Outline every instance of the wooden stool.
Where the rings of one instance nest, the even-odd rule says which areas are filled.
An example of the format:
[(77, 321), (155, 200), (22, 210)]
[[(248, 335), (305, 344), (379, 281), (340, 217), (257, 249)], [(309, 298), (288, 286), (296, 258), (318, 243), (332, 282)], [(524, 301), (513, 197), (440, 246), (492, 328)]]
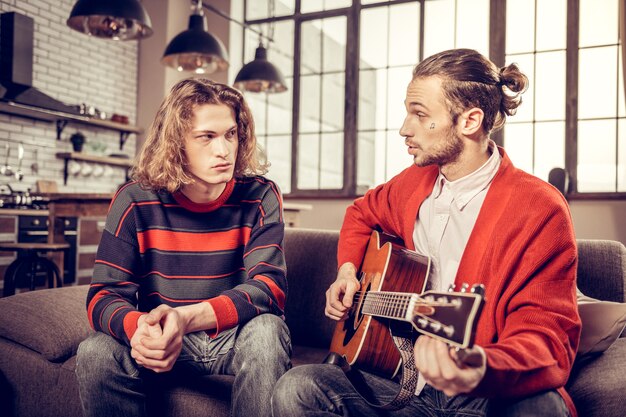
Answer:
[(66, 243), (20, 243), (0, 242), (0, 251), (14, 251), (18, 252), (17, 258), (8, 267), (5, 273), (3, 295), (5, 297), (15, 294), (15, 288), (17, 280), (20, 276), (26, 276), (30, 278), (30, 290), (35, 290), (36, 275), (39, 267), (46, 272), (49, 288), (53, 288), (56, 280), (56, 286), (62, 287), (62, 281), (60, 272), (56, 264), (47, 258), (39, 255), (39, 252), (45, 252), (66, 251), (71, 246)]

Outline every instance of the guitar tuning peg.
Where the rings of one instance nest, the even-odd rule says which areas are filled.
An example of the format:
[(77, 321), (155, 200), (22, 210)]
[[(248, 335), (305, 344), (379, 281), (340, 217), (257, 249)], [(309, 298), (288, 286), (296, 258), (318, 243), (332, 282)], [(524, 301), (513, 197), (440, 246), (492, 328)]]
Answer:
[(461, 287), (460, 292), (464, 293), (467, 292), (468, 287), (469, 289), (469, 284), (465, 283), (463, 283)]
[(450, 284), (448, 288), (448, 292), (454, 292), (454, 291), (456, 287), (457, 286), (453, 283), (451, 284)]
[(482, 284), (476, 284), (472, 286), (471, 292), (479, 295), (484, 296), (485, 292), (485, 286)]

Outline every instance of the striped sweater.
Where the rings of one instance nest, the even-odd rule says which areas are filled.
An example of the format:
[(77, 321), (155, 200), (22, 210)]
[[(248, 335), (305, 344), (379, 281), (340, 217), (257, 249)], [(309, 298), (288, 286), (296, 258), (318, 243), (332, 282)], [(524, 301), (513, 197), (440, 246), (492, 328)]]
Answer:
[(264, 313), (283, 315), (287, 287), (285, 262), (282, 246), (284, 231), (281, 196), (277, 186), (263, 177), (257, 176), (231, 180), (217, 201), (205, 204), (194, 203), (182, 194), (160, 193), (144, 190), (135, 182), (130, 182), (119, 189), (110, 206), (105, 228), (97, 253), (91, 285), (87, 299), (88, 318), (93, 329), (108, 334), (128, 345), (136, 329), (138, 317), (164, 303), (173, 307), (209, 301), (215, 312), (218, 327), (210, 333), (216, 334)]

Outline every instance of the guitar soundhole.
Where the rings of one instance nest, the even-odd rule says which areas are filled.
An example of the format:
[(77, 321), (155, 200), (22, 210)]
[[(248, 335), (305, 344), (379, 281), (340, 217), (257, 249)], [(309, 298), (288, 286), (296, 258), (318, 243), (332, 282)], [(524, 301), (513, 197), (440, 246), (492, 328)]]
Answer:
[(353, 306), (350, 310), (348, 318), (344, 322), (344, 330), (346, 334), (342, 344), (345, 346), (350, 343), (351, 340), (354, 336), (362, 321), (364, 316), (362, 312), (364, 299), (371, 286), (371, 281), (367, 287), (364, 291), (359, 291), (354, 298)]

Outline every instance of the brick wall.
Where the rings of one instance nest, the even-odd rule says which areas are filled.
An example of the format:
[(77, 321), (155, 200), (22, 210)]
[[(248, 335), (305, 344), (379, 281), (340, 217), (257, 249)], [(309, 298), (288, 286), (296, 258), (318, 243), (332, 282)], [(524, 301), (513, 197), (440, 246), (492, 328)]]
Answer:
[[(131, 124), (135, 124), (136, 116), (138, 41), (114, 41), (91, 37), (72, 30), (65, 23), (76, 0), (0, 0), (0, 12), (17, 12), (35, 19), (34, 47), (33, 86), (45, 93), (67, 104), (87, 103), (110, 115), (114, 113), (128, 115)], [(55, 153), (71, 151), (69, 136), (78, 130), (85, 134), (87, 140), (83, 152), (99, 155), (121, 153), (134, 156), (136, 136), (132, 133), (121, 152), (119, 148), (119, 132), (70, 122), (62, 133), (62, 140), (57, 140), (55, 124), (0, 113), (0, 165), (4, 165), (6, 142), (12, 146), (9, 164), (15, 168), (17, 161), (17, 144), (21, 141), (26, 149), (22, 166), (24, 177), (21, 182), (0, 176), (0, 185), (9, 181), (13, 189), (24, 190), (30, 187), (33, 191), (36, 179), (56, 180), (60, 191), (73, 192), (113, 192), (125, 179), (125, 169), (118, 167), (105, 167), (104, 174), (99, 177), (78, 175), (69, 177), (67, 185), (63, 185), (63, 160), (57, 159)], [(90, 162), (92, 169), (96, 166)]]

